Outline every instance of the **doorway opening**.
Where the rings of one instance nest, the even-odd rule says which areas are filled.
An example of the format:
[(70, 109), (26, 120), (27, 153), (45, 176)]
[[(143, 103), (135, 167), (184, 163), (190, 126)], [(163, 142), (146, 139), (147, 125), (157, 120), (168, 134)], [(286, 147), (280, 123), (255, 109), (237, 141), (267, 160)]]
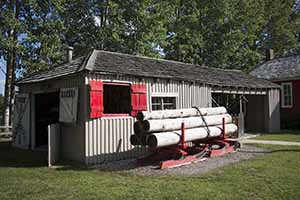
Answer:
[(49, 93), (35, 94), (35, 146), (36, 148), (47, 149), (48, 143), (48, 125), (58, 123), (59, 119), (59, 92), (53, 92)]
[(239, 115), (242, 109), (245, 115), (246, 113), (246, 101), (241, 101), (243, 102), (241, 106), (240, 102), (241, 103), (240, 101), (243, 95), (235, 94), (216, 93), (212, 93), (213, 102), (213, 107), (223, 106), (226, 107), (228, 113), (233, 116), (235, 117)]
[(232, 117), (232, 122), (238, 126), (238, 131), (236, 136), (235, 134), (235, 137), (239, 137), (243, 136), (245, 131), (247, 131), (247, 125), (245, 122), (245, 117), (247, 114), (247, 109), (246, 111), (247, 105), (247, 100), (244, 95), (238, 94), (215, 93), (214, 93), (212, 93), (213, 105), (213, 107), (224, 106), (227, 110), (227, 111)]

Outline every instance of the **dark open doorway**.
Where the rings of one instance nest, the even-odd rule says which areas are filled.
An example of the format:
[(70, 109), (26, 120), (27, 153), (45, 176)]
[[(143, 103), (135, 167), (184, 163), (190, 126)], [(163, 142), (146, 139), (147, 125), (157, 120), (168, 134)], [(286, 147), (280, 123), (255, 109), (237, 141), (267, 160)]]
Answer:
[[(240, 100), (242, 96), (243, 95), (236, 94), (232, 94), (216, 93), (212, 93), (213, 102), (213, 107), (223, 106), (226, 107), (227, 110), (229, 114), (233, 116), (237, 116), (239, 115), (241, 111), (241, 107)], [(246, 107), (246, 103), (245, 101), (241, 101), (243, 102), (242, 107), (242, 109), (245, 115)]]
[(230, 94), (224, 93), (212, 93), (213, 105), (213, 107), (220, 106), (224, 106), (227, 110), (227, 111), (232, 117), (233, 123), (235, 123), (238, 127), (238, 134), (237, 136), (241, 137), (247, 129), (248, 127), (244, 120), (246, 115), (247, 115), (247, 103), (248, 101), (244, 95), (238, 94), (234, 94), (228, 93)]
[(59, 92), (53, 92), (49, 93), (35, 94), (35, 146), (38, 147), (42, 147), (47, 145), (48, 143), (48, 125), (56, 123), (59, 121)]

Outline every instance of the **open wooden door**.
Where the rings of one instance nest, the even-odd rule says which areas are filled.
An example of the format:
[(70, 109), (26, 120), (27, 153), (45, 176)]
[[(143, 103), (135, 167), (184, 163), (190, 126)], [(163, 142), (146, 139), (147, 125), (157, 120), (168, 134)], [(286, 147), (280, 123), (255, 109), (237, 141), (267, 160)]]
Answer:
[(60, 158), (60, 125), (58, 124), (52, 124), (48, 126), (48, 167), (50, 167), (58, 162)]
[(29, 94), (17, 94), (15, 99), (15, 103), (13, 121), (13, 144), (14, 146), (26, 149), (30, 148), (30, 105)]
[(77, 114), (78, 96), (78, 88), (63, 88), (60, 90), (60, 94), (59, 113), (59, 122), (70, 123), (76, 123), (77, 121)]

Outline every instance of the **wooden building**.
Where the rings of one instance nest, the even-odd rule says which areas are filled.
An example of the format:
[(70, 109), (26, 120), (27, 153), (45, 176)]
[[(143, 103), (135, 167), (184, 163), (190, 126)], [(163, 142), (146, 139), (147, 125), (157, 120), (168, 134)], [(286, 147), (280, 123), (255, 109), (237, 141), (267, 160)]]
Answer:
[(281, 114), (281, 121), (284, 128), (300, 128), (300, 55), (296, 56), (291, 56), (287, 57), (277, 58), (270, 57), (270, 59), (264, 63), (256, 67), (251, 73), (252, 75), (262, 79), (268, 80), (273, 82), (277, 84), (281, 87), (281, 106), (280, 110)]
[(265, 80), (258, 79), (239, 71), (218, 69), (172, 61), (122, 54), (104, 51), (93, 50), (88, 56), (78, 58), (64, 64), (22, 79), (18, 82), (19, 92), (16, 99), (16, 111), (14, 127), (15, 136), (14, 145), (25, 149), (36, 149), (48, 145), (47, 125), (59, 123), (58, 134), (50, 139), (57, 144), (52, 147), (61, 159), (82, 162), (89, 166), (109, 161), (135, 157), (143, 153), (143, 148), (134, 148), (130, 144), (129, 138), (133, 131), (133, 125), (136, 113), (140, 110), (151, 110), (199, 107), (212, 107), (212, 95), (217, 94), (243, 95), (249, 100), (246, 104), (247, 110), (245, 117), (246, 129), (252, 131), (270, 132), (279, 130), (279, 89), (277, 85)]

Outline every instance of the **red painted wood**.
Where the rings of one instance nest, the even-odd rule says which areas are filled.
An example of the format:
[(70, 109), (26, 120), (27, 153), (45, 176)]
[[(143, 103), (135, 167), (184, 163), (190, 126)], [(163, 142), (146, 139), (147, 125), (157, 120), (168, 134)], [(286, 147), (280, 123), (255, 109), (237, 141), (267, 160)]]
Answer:
[[(289, 81), (279, 81), (273, 82), (278, 84), (290, 82), (292, 83), (292, 89), (293, 97), (292, 102), (293, 100), (293, 106), (290, 108), (282, 108), (281, 105), (282, 105), (280, 101), (280, 106), (281, 120), (284, 122), (288, 122), (300, 120), (300, 80), (291, 80)], [(280, 95), (280, 99), (281, 101), (281, 97)]]
[(232, 145), (228, 146), (223, 147), (225, 148), (211, 150), (209, 154), (210, 157), (215, 157), (224, 155), (228, 153), (234, 152), (235, 150), (234, 146)]
[(144, 93), (140, 93), (139, 96), (139, 102), (140, 100), (139, 105), (139, 110), (144, 111), (148, 110), (147, 109), (147, 96), (146, 92)]
[(225, 130), (226, 132), (225, 127), (225, 119), (223, 116), (222, 121), (222, 136), (225, 141), (226, 137), (226, 133)]
[(132, 84), (131, 87), (132, 92), (135, 93), (142, 93), (140, 94), (146, 93), (146, 84)]
[(103, 85), (102, 81), (90, 81), (90, 118), (98, 118), (102, 116), (103, 114), (104, 109), (103, 104)]
[(192, 163), (192, 162), (197, 160), (197, 157), (195, 156), (187, 156), (183, 159), (179, 160), (170, 160), (164, 161), (160, 163), (160, 169), (164, 169), (169, 168), (176, 167), (189, 164)]
[(180, 137), (181, 143), (181, 147), (182, 149), (186, 149), (187, 147), (187, 145), (185, 141), (185, 126), (184, 122), (182, 122), (181, 127), (181, 139)]
[(125, 114), (119, 113), (121, 114), (102, 114), (102, 117), (125, 117), (129, 116), (129, 114)]
[[(149, 151), (155, 153), (149, 156), (137, 159), (138, 166), (139, 165), (152, 164), (158, 161), (160, 161), (166, 158), (166, 156), (173, 158), (171, 159), (160, 162), (160, 169), (175, 167), (183, 165), (189, 164), (201, 158), (208, 157), (212, 157), (221, 156), (233, 152), (240, 147), (238, 141), (232, 140), (226, 140), (222, 138), (218, 139), (208, 139), (210, 140), (199, 142), (204, 145), (199, 146), (197, 145), (183, 149), (181, 145), (176, 145), (168, 147), (160, 148), (152, 148), (154, 149), (149, 148)], [(218, 145), (221, 146), (217, 149), (211, 149), (210, 145)]]
[(147, 93), (146, 84), (132, 84), (131, 87), (131, 103), (132, 109), (131, 114), (132, 116), (136, 116), (138, 112), (139, 111), (143, 111), (147, 110)]
[(103, 82), (101, 81), (97, 81), (94, 80), (90, 81), (90, 87), (91, 91), (103, 91)]

